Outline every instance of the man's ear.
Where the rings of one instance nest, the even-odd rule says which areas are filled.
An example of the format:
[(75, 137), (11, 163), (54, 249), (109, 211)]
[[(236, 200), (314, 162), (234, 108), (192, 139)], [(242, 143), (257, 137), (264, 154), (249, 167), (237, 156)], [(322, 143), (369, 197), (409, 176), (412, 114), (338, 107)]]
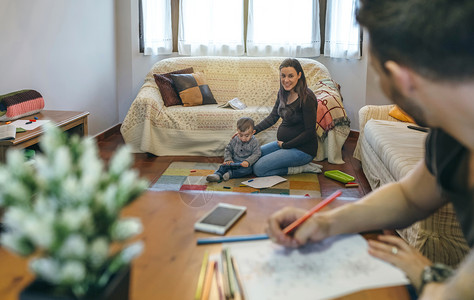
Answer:
[(393, 61), (387, 60), (384, 65), (389, 74), (392, 79), (394, 84), (403, 95), (408, 97), (411, 96), (415, 89), (415, 82), (413, 76), (413, 71), (406, 67), (400, 65)]

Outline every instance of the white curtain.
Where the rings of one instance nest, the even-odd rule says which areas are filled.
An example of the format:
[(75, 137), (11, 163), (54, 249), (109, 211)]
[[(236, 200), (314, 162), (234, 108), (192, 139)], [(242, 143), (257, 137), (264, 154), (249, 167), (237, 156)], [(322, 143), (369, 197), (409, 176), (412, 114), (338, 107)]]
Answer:
[(361, 59), (360, 38), (360, 29), (355, 17), (355, 12), (358, 4), (358, 0), (327, 0), (326, 24), (325, 35), (324, 56), (336, 58), (357, 59)]
[(178, 50), (180, 55), (220, 55), (229, 56), (244, 55), (243, 12), (243, 0), (181, 0), (179, 12)]
[(143, 31), (144, 51), (144, 55), (172, 54), (172, 40), (171, 17), (171, 0), (142, 0)]
[(279, 56), (302, 57), (315, 57), (320, 55), (320, 37), (319, 14), (319, 0), (298, 0), (294, 1), (284, 0), (249, 0), (248, 26), (247, 35), (247, 54), (250, 56)]

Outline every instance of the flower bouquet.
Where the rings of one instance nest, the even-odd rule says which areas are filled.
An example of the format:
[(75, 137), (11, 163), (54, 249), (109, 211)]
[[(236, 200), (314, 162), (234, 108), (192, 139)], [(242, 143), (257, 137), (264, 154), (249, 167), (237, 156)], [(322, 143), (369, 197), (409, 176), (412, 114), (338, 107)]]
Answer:
[(10, 150), (7, 154), (6, 165), (0, 165), (0, 205), (5, 211), (2, 221), (6, 229), (1, 235), (1, 245), (10, 251), (22, 256), (33, 256), (28, 265), (38, 280), (44, 283), (55, 294), (64, 294), (76, 299), (89, 299), (103, 289), (115, 274), (129, 265), (132, 259), (141, 253), (143, 246), (141, 240), (125, 246), (125, 241), (140, 233), (143, 229), (140, 220), (136, 218), (120, 218), (120, 210), (147, 189), (148, 181), (139, 178), (137, 172), (130, 169), (133, 157), (126, 146), (119, 149), (111, 159), (107, 170), (99, 157), (97, 146), (94, 139), (90, 137), (69, 136), (53, 125), (46, 124), (45, 132), (40, 141), (41, 152), (32, 163), (25, 161), (23, 150)]

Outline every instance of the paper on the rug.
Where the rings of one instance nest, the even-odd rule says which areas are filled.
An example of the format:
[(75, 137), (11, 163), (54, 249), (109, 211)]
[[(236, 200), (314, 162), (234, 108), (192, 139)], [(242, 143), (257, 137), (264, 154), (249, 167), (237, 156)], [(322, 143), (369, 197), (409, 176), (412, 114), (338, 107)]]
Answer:
[(257, 299), (330, 299), (362, 290), (382, 287), (404, 285), (409, 282), (401, 270), (383, 261), (368, 255), (368, 243), (361, 235), (345, 235), (329, 238), (319, 243), (307, 245), (297, 249), (289, 249), (269, 241), (259, 241), (228, 244), (223, 245), (230, 248), (231, 253), (240, 269), (240, 274), (247, 300)]
[(36, 120), (35, 122), (31, 122), (28, 120), (17, 120), (11, 123), (11, 124), (15, 126), (17, 128), (22, 128), (26, 130), (31, 130), (35, 129), (40, 126), (44, 125), (46, 123), (50, 121), (48, 120)]
[(273, 186), (279, 183), (288, 180), (284, 178), (279, 176), (267, 176), (265, 177), (258, 177), (245, 181), (241, 183), (249, 186), (258, 189), (263, 188), (268, 188)]

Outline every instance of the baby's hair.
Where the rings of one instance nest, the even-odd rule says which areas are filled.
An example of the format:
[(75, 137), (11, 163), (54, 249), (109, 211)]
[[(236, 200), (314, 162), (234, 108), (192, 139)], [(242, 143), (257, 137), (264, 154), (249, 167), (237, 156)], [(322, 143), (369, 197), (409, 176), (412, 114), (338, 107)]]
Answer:
[(248, 130), (249, 128), (253, 130), (254, 128), (254, 122), (252, 118), (246, 117), (241, 117), (237, 122), (237, 128), (239, 131), (244, 132)]

